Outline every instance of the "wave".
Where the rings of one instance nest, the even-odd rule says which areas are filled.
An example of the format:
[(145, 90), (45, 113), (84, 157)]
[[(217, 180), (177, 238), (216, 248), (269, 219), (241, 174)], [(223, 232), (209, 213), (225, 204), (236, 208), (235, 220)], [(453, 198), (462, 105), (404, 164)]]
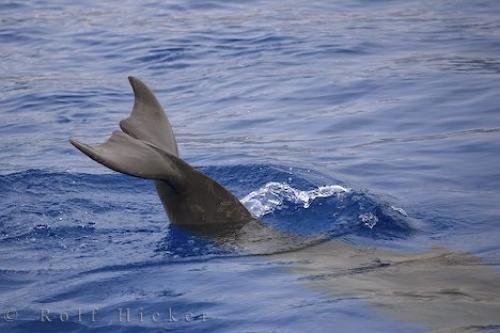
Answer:
[[(0, 246), (18, 247), (25, 251), (36, 253), (38, 248), (70, 260), (72, 255), (88, 256), (86, 251), (91, 250), (98, 255), (120, 252), (133, 253), (130, 259), (139, 261), (156, 256), (178, 257), (226, 254), (228, 250), (169, 225), (151, 182), (118, 174), (102, 174), (98, 175), (36, 170), (29, 170), (0, 176)], [(242, 203), (266, 226), (282, 232), (313, 238), (332, 238), (350, 234), (371, 238), (402, 238), (410, 236), (414, 231), (407, 213), (372, 194), (347, 187), (328, 177), (309, 170), (270, 165), (228, 166), (204, 167), (200, 169), (226, 186), (241, 199)], [(120, 262), (121, 258), (111, 256), (111, 262)], [(41, 258), (38, 254), (32, 260)], [(69, 250), (72, 254), (62, 254)]]
[(281, 226), (286, 230), (292, 230), (301, 234), (327, 234), (333, 237), (343, 234), (353, 233), (378, 238), (404, 237), (410, 235), (413, 231), (408, 215), (404, 209), (389, 204), (367, 193), (359, 191), (340, 185), (324, 185), (315, 187), (309, 190), (303, 190), (293, 187), (285, 182), (269, 182), (258, 189), (253, 191), (242, 198), (241, 201), (255, 217), (267, 221), (276, 228)]
[(259, 218), (278, 209), (281, 209), (286, 201), (300, 204), (307, 209), (316, 198), (329, 197), (333, 195), (349, 192), (350, 190), (339, 185), (321, 186), (315, 189), (307, 191), (298, 190), (286, 183), (270, 182), (259, 189), (250, 193), (240, 200), (244, 204), (254, 217)]

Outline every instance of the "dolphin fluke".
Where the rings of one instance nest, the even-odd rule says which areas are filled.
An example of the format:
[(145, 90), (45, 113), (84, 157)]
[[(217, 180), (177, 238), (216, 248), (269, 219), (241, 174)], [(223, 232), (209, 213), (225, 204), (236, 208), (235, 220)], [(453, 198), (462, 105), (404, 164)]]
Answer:
[(162, 107), (150, 89), (141, 81), (135, 77), (129, 76), (128, 78), (134, 92), (135, 99), (133, 108), (129, 117), (120, 122), (120, 126), (123, 131), (134, 138), (151, 143), (164, 150), (178, 157), (178, 149), (171, 125)]
[(157, 191), (171, 222), (180, 225), (191, 225), (196, 226), (232, 223), (237, 224), (245, 223), (254, 219), (245, 207), (241, 204), (237, 198), (214, 180), (195, 169), (178, 157), (177, 145), (170, 123), (157, 99), (148, 87), (141, 81), (133, 77), (128, 77), (135, 94), (134, 107), (129, 117), (119, 123), (122, 131), (115, 131), (107, 141), (101, 144), (90, 145), (71, 139), (71, 144), (95, 161), (115, 171), (129, 175), (154, 180)]
[(115, 131), (105, 143), (101, 144), (92, 145), (81, 143), (76, 140), (69, 140), (75, 147), (92, 159), (115, 171), (133, 176), (150, 179), (162, 180), (167, 182), (173, 186), (177, 186), (181, 183), (182, 175), (183, 162), (176, 157), (146, 142), (134, 138), (120, 131)]

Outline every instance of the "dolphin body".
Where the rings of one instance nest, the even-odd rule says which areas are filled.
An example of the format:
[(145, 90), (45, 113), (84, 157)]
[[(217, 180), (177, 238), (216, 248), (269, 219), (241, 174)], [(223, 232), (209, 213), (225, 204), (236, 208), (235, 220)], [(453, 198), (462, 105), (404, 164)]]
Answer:
[(300, 248), (315, 243), (317, 239), (303, 239), (297, 236), (277, 231), (267, 227), (255, 218), (236, 197), (216, 181), (197, 170), (180, 158), (177, 145), (171, 125), (162, 107), (151, 90), (140, 79), (130, 76), (128, 78), (134, 92), (135, 100), (131, 114), (119, 123), (121, 131), (114, 131), (107, 141), (101, 144), (86, 144), (70, 138), (70, 143), (93, 160), (115, 171), (137, 177), (153, 180), (160, 199), (171, 223), (203, 236), (207, 236), (224, 246), (241, 249), (250, 254), (278, 253)]
[(171, 223), (208, 236), (223, 245), (233, 245), (248, 254), (269, 254), (268, 260), (295, 274), (298, 281), (313, 289), (318, 289), (339, 300), (352, 297), (361, 298), (380, 310), (398, 318), (422, 325), (427, 330), (438, 330), (442, 332), (472, 332), (485, 330), (500, 330), (500, 277), (491, 264), (474, 256), (441, 249), (434, 249), (425, 253), (400, 253), (358, 246), (338, 240), (319, 241), (315, 239), (306, 240), (268, 228), (253, 217), (237, 198), (214, 180), (193, 168), (179, 157), (176, 141), (170, 124), (161, 106), (149, 88), (137, 78), (128, 77), (135, 94), (135, 102), (130, 116), (120, 122), (121, 131), (115, 131), (104, 144), (90, 145), (70, 140), (73, 145), (89, 157), (115, 171), (142, 178), (152, 179)]

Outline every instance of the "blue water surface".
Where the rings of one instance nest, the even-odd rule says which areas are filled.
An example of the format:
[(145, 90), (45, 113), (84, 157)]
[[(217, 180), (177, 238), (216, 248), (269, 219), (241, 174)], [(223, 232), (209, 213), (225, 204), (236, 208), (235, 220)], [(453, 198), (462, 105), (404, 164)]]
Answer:
[[(298, 332), (367, 331), (378, 332), (425, 331), (426, 327), (386, 317), (357, 298), (333, 298), (299, 284), (295, 275), (285, 272), (288, 262), (268, 262), (264, 256), (251, 255), (223, 247), (169, 225), (151, 182), (117, 174), (86, 158), (68, 143), (70, 136), (85, 142), (103, 142), (132, 108), (133, 96), (126, 77), (131, 74), (142, 79), (154, 90), (171, 120), (182, 158), (225, 185), (243, 201), (260, 205), (253, 212), (272, 228), (308, 237), (320, 237), (409, 251), (440, 246), (473, 253), (500, 268), (500, 5), (499, 1), (155, 1), (40, 1), (2, 1), (0, 8), (0, 325), (7, 332), (209, 332)], [(120, 321), (119, 310), (130, 309), (130, 322)], [(48, 309), (52, 322), (41, 322), (40, 313)], [(70, 319), (62, 321), (58, 315), (67, 311)], [(158, 322), (151, 319), (156, 310), (162, 316)]]

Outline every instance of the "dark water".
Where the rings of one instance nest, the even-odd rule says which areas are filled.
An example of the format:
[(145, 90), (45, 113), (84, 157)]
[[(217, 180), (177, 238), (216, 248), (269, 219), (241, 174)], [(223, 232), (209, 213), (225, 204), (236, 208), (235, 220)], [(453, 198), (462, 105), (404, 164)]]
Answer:
[[(183, 331), (257, 332), (350, 331), (425, 331), (425, 327), (387, 317), (356, 298), (333, 298), (299, 284), (295, 275), (285, 272), (288, 264), (220, 246), (170, 226), (150, 182), (112, 173), (78, 153), (66, 141), (71, 136), (90, 143), (103, 141), (130, 111), (133, 99), (126, 75), (139, 76), (155, 90), (173, 125), (182, 157), (231, 189), (267, 226), (308, 237), (342, 238), (355, 243), (394, 248), (404, 251), (442, 246), (471, 252), (492, 262), (498, 271), (500, 255), (500, 4), (496, 1), (417, 1), (261, 2), (257, 1), (115, 2), (3, 1), (0, 5), (0, 325), (7, 332), (62, 331), (94, 332)], [(119, 309), (129, 308), (130, 322), (119, 321)], [(40, 312), (48, 309), (51, 322), (40, 322)], [(70, 318), (62, 323), (58, 313), (67, 311)], [(178, 321), (169, 322), (169, 308)], [(152, 317), (157, 310), (161, 316), (156, 323)], [(96, 320), (92, 323), (91, 310), (96, 308)], [(181, 318), (192, 312), (191, 322)]]

